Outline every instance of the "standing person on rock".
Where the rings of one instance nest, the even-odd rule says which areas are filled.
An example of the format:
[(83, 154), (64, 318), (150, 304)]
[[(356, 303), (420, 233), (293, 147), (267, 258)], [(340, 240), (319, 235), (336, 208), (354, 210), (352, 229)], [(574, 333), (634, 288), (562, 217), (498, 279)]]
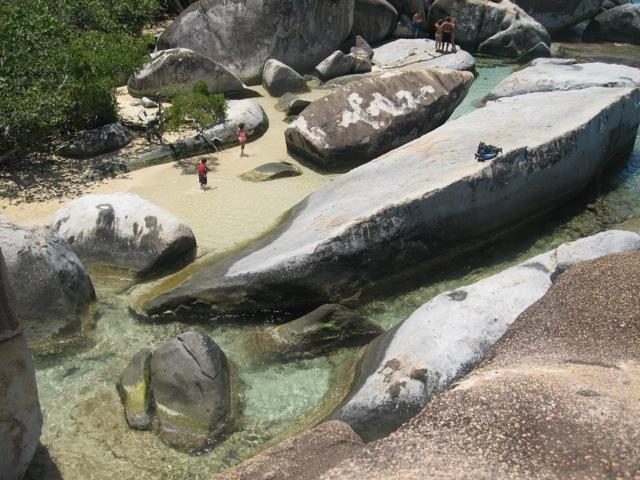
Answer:
[(436, 22), (435, 27), (435, 36), (436, 48), (436, 52), (438, 52), (442, 51), (443, 47), (443, 32), (442, 27), (443, 23), (444, 23), (442, 19), (440, 19)]
[(245, 124), (244, 123), (240, 123), (238, 127), (237, 132), (238, 141), (241, 147), (241, 151), (240, 155), (241, 159), (244, 155), (244, 151), (247, 139), (247, 137), (253, 133), (253, 131), (248, 132), (245, 128)]
[(455, 41), (455, 34), (456, 22), (451, 17), (447, 17), (447, 19), (443, 22), (442, 27), (443, 34), (444, 52), (448, 52), (449, 46), (450, 44), (452, 47), (452, 52), (454, 53), (456, 52)]
[(417, 12), (413, 15), (412, 20), (412, 25), (414, 33), (414, 38), (417, 38), (422, 31), (421, 26), (423, 19), (423, 18), (420, 12)]

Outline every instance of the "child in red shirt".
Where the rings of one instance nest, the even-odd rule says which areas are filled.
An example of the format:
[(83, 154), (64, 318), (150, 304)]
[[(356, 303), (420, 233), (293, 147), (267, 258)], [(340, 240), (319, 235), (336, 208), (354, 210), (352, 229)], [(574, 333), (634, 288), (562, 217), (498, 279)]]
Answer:
[(205, 190), (207, 185), (207, 175), (208, 169), (206, 164), (207, 160), (206, 158), (202, 158), (200, 164), (198, 164), (198, 176), (201, 190)]

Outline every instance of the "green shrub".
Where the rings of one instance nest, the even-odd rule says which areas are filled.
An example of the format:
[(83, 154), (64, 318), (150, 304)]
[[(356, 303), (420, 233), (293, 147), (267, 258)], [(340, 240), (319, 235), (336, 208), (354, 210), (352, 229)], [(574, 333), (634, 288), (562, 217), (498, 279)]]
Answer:
[(226, 118), (227, 103), (223, 94), (210, 94), (208, 86), (205, 81), (199, 81), (194, 83), (191, 89), (178, 94), (173, 97), (171, 105), (165, 111), (165, 127), (167, 131), (173, 131), (177, 130), (186, 123), (193, 123), (199, 129), (221, 122)]
[(139, 35), (146, 23), (157, 17), (161, 10), (159, 0), (47, 0), (52, 8), (56, 8), (63, 22), (78, 29), (87, 30), (94, 30), (106, 32), (125, 32)]

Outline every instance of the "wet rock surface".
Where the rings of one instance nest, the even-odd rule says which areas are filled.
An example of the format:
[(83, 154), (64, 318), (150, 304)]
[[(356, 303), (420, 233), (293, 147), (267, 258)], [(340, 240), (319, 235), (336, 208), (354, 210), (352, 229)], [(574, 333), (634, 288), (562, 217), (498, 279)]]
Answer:
[(56, 212), (52, 217), (51, 226), (70, 246), (77, 255), (88, 264), (103, 264), (121, 267), (133, 270), (144, 276), (180, 267), (193, 260), (197, 248), (195, 236), (190, 228), (183, 222), (162, 208), (135, 194), (118, 192), (104, 195), (86, 195), (76, 199)]
[(150, 430), (152, 423), (152, 401), (150, 388), (150, 373), (149, 364), (151, 356), (151, 350), (147, 349), (142, 349), (134, 355), (123, 372), (117, 383), (117, 389), (124, 408), (126, 419), (130, 428), (141, 430)]
[[(339, 301), (356, 293), (374, 279), (385, 278), (390, 270), (396, 272), (407, 266), (467, 247), (471, 239), (487, 238), (508, 226), (565, 202), (585, 188), (592, 178), (619, 156), (631, 152), (638, 126), (637, 105), (640, 93), (635, 89), (591, 88), (564, 92), (534, 93), (501, 99), (446, 124), (421, 138), (338, 177), (294, 208), (278, 228), (246, 249), (218, 263), (202, 268), (172, 290), (146, 302), (144, 312), (151, 315), (163, 314), (182, 305), (207, 311), (252, 311), (270, 306), (293, 311)], [(473, 158), (480, 141), (501, 147), (504, 152), (495, 159), (480, 163)]]
[(39, 402), (33, 362), (18, 319), (15, 314), (16, 308), (14, 304), (16, 296), (9, 282), (2, 251), (0, 251), (0, 425), (0, 474), (4, 480), (18, 480), (22, 479), (38, 445), (42, 427), (42, 416)]
[(95, 299), (94, 288), (88, 273), (78, 257), (60, 235), (47, 227), (21, 227), (11, 223), (6, 217), (0, 215), (0, 247), (4, 255), (7, 271), (7, 277), (16, 295), (15, 314), (27, 329), (27, 336), (32, 339), (75, 330)]
[(522, 313), (474, 370), (451, 388), (437, 397), (416, 417), (389, 437), (373, 443), (322, 477), (343, 479), (388, 478), (509, 478), (526, 476), (533, 478), (611, 478), (632, 478), (637, 472), (640, 435), (637, 419), (640, 414), (640, 341), (639, 304), (640, 253), (629, 253), (608, 256), (578, 264), (559, 276), (544, 297)]
[(635, 87), (640, 86), (640, 69), (619, 65), (614, 65), (602, 63), (588, 63), (578, 64), (571, 60), (557, 61), (549, 61), (554, 59), (540, 59), (545, 61), (536, 63), (531, 66), (516, 72), (506, 78), (491, 91), (486, 99), (492, 99), (529, 93), (580, 89), (592, 87)]
[(594, 40), (618, 42), (625, 42), (635, 44), (640, 44), (640, 4), (626, 4), (612, 8), (601, 13), (592, 20), (584, 31), (583, 36), (584, 40)]
[(267, 1), (263, 0), (200, 0), (186, 9), (158, 39), (158, 49), (165, 49), (178, 47), (189, 48), (224, 65), (242, 80), (251, 85), (260, 83), (264, 62), (270, 58), (277, 59), (299, 72), (305, 73), (333, 51), (349, 36), (353, 22), (354, 0), (305, 0), (293, 3), (288, 0)]
[(65, 157), (78, 158), (83, 158), (92, 157), (104, 153), (115, 151), (125, 146), (131, 141), (133, 137), (129, 130), (120, 123), (113, 123), (89, 131), (68, 142), (65, 143), (58, 148), (57, 153)]
[[(489, 0), (436, 0), (432, 5), (429, 12), (429, 23), (432, 27), (438, 19), (452, 17), (457, 19), (456, 42), (465, 48), (485, 54), (513, 58), (519, 58), (525, 56), (532, 50), (539, 51), (539, 56), (550, 56), (549, 48), (550, 38), (545, 28), (516, 5), (508, 0), (497, 2)], [(543, 45), (541, 52), (539, 44)]]
[(351, 429), (348, 425), (337, 421), (323, 423), (308, 431), (280, 443), (274, 446), (220, 475), (216, 476), (213, 480), (267, 480), (271, 479), (286, 480), (309, 480), (317, 478), (322, 474), (343, 460), (354, 454), (364, 447), (362, 440)]
[(386, 72), (348, 83), (308, 106), (284, 133), (288, 149), (303, 156), (321, 168), (329, 170), (345, 169), (363, 163), (419, 137), (443, 124), (463, 99), (472, 83), (473, 77), (470, 73), (445, 70), (415, 70), (411, 71)]
[(153, 59), (148, 63), (142, 66), (129, 80), (127, 84), (128, 92), (133, 96), (155, 96), (159, 93), (163, 96), (171, 96), (178, 93), (178, 89), (192, 84), (198, 81), (205, 81), (211, 93), (225, 93), (238, 92), (244, 88), (242, 82), (224, 66), (199, 53), (183, 48), (177, 48), (161, 51), (152, 55)]
[(640, 235), (621, 231), (609, 231), (565, 244), (554, 250), (532, 258), (514, 267), (470, 285), (440, 294), (419, 308), (408, 318), (370, 344), (366, 349), (352, 393), (329, 418), (345, 421), (365, 440), (371, 440), (388, 434), (418, 413), (431, 399), (481, 359), (486, 350), (499, 339), (516, 317), (544, 295), (558, 275), (579, 262), (616, 253), (640, 251)]

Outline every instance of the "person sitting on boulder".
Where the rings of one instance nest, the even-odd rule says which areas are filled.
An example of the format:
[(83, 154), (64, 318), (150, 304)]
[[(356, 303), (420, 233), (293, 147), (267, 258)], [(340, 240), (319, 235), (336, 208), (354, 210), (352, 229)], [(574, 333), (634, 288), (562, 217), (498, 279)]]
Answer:
[(207, 175), (208, 169), (206, 164), (207, 160), (206, 158), (202, 158), (200, 164), (198, 164), (198, 168), (197, 169), (200, 186), (201, 189), (204, 190), (207, 188)]
[(414, 38), (417, 38), (422, 32), (421, 25), (423, 20), (422, 16), (420, 12), (416, 12), (413, 16), (412, 21), (412, 25), (414, 33)]
[(435, 36), (436, 48), (436, 52), (440, 52), (443, 48), (443, 32), (442, 27), (443, 23), (444, 23), (442, 19), (440, 19), (436, 22), (435, 27)]

